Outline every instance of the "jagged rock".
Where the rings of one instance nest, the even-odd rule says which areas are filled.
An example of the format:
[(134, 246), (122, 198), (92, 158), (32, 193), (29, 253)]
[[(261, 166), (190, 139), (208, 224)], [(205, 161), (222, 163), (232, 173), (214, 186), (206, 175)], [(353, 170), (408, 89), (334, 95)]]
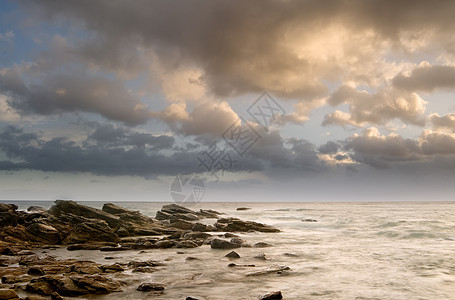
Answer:
[(283, 299), (281, 292), (282, 291), (274, 291), (276, 292), (272, 292), (268, 293), (261, 297), (261, 300), (278, 300)]
[(200, 239), (204, 240), (211, 237), (211, 235), (203, 232), (187, 232), (189, 233), (185, 233), (182, 237), (185, 239)]
[(118, 236), (114, 233), (113, 229), (109, 226), (105, 220), (91, 219), (81, 216), (74, 215), (70, 213), (59, 216), (61, 221), (71, 225), (71, 230), (68, 234), (63, 240), (63, 243), (68, 244), (72, 244), (83, 243), (87, 241), (94, 242), (118, 242)]
[(192, 214), (196, 213), (192, 210), (176, 204), (170, 204), (168, 205), (164, 205), (161, 210), (161, 211), (172, 215), (175, 214)]
[(188, 240), (181, 240), (183, 241), (179, 241), (176, 245), (177, 248), (195, 248), (199, 246), (199, 244), (194, 241)]
[(215, 227), (220, 231), (235, 232), (246, 232), (250, 231), (269, 232), (279, 232), (279, 230), (269, 225), (251, 221), (243, 221), (239, 219), (235, 218), (224, 218), (219, 220), (215, 223)]
[(214, 249), (232, 249), (241, 247), (237, 244), (233, 243), (232, 242), (216, 238), (211, 240), (211, 248)]
[(50, 208), (49, 213), (58, 217), (63, 214), (69, 214), (85, 217), (85, 218), (103, 220), (112, 228), (116, 227), (119, 223), (120, 217), (104, 212), (104, 211), (87, 206), (79, 204), (77, 202), (69, 200), (56, 200), (55, 205)]
[(213, 218), (218, 219), (218, 216), (222, 214), (222, 213), (209, 209), (207, 210), (200, 209), (200, 211), (198, 213), (199, 216), (206, 218)]
[(139, 266), (141, 267), (137, 267), (132, 270), (132, 272), (139, 273), (152, 273), (157, 271), (154, 267), (146, 266)]
[(191, 229), (193, 231), (200, 232), (204, 232), (213, 231), (213, 227), (209, 225), (207, 225), (200, 223), (194, 223)]
[(290, 268), (286, 266), (281, 266), (275, 265), (268, 268), (246, 274), (246, 276), (259, 276), (271, 274), (276, 273), (276, 274), (280, 274), (285, 271), (290, 270)]
[(173, 242), (169, 240), (161, 240), (157, 242), (156, 243), (157, 248), (165, 249), (166, 248), (170, 248), (174, 246), (174, 242)]
[(103, 205), (102, 210), (103, 211), (114, 215), (118, 215), (126, 213), (130, 213), (131, 211), (122, 207), (116, 205), (111, 203), (107, 203)]
[(6, 204), (0, 203), (0, 227), (11, 226), (16, 226), (18, 222), (19, 218), (19, 213), (16, 211), (18, 207), (16, 205), (12, 204)]
[(257, 242), (259, 243), (255, 243), (253, 247), (258, 248), (272, 247), (273, 245), (270, 244), (265, 242)]
[(161, 284), (153, 283), (143, 283), (136, 289), (139, 291), (161, 291), (165, 289), (165, 286)]
[(230, 252), (224, 256), (232, 259), (236, 259), (240, 258), (240, 256), (237, 252), (233, 251)]
[(19, 300), (19, 297), (17, 293), (12, 289), (0, 289), (0, 300)]
[(236, 244), (240, 246), (247, 244), (248, 243), (244, 240), (238, 237), (234, 237), (232, 238), (231, 238), (230, 242)]
[(26, 229), (30, 240), (40, 242), (53, 244), (57, 244), (60, 242), (60, 238), (59, 233), (56, 228), (50, 225), (46, 225), (41, 223), (33, 223), (26, 227)]
[(101, 270), (106, 273), (112, 273), (125, 271), (123, 267), (116, 263), (117, 264), (108, 265), (104, 265), (100, 266)]
[(164, 266), (164, 264), (160, 262), (152, 260), (147, 260), (149, 261), (131, 261), (128, 263), (128, 267), (134, 267), (132, 268), (143, 267), (149, 267)]

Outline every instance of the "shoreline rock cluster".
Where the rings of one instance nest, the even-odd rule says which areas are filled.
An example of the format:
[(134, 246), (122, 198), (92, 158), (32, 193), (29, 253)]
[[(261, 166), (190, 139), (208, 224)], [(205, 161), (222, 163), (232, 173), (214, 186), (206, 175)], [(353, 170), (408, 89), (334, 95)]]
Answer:
[[(43, 249), (66, 246), (68, 251), (83, 250), (97, 250), (105, 252), (173, 248), (194, 248), (206, 244), (212, 248), (225, 250), (243, 247), (268, 247), (272, 245), (262, 242), (251, 245), (232, 232), (280, 232), (272, 226), (250, 221), (245, 221), (235, 218), (222, 218), (222, 213), (211, 210), (194, 211), (175, 204), (164, 205), (154, 218), (146, 216), (137, 211), (132, 211), (111, 203), (104, 204), (102, 210), (79, 204), (73, 201), (57, 200), (49, 210), (34, 206), (30, 207), (27, 212), (19, 211), (17, 205), (0, 203), (0, 277), (2, 282), (0, 286), (0, 299), (20, 299), (15, 291), (35, 294), (54, 299), (92, 294), (104, 294), (122, 291), (122, 286), (126, 284), (115, 277), (115, 273), (121, 273), (128, 270), (135, 273), (153, 273), (166, 265), (160, 262), (151, 261), (108, 264), (104, 265), (89, 261), (83, 261), (72, 259), (58, 260), (50, 256), (40, 257), (34, 252), (38, 249)], [(136, 290), (159, 294), (164, 293), (165, 287), (158, 283), (143, 282)], [(282, 272), (290, 268), (280, 266), (248, 276)], [(212, 226), (200, 221), (207, 218), (215, 220)], [(227, 256), (235, 259), (239, 257), (235, 252)]]

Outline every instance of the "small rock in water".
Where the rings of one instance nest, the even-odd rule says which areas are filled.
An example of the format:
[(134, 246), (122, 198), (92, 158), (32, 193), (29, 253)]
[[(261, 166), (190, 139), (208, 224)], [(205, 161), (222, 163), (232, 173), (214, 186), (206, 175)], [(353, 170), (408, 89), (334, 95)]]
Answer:
[(115, 259), (115, 257), (110, 256), (106, 256), (108, 257), (103, 258), (108, 260)]
[(240, 256), (237, 252), (233, 251), (230, 252), (226, 255), (224, 256), (226, 257), (234, 259), (236, 259), (240, 258)]
[(298, 255), (297, 254), (289, 253), (284, 253), (285, 256), (292, 257), (298, 257)]
[(188, 256), (187, 258), (186, 256), (186, 261), (199, 260), (200, 260), (200, 259), (196, 257)]
[(274, 291), (276, 292), (272, 292), (268, 293), (261, 297), (261, 300), (276, 300), (283, 299), (281, 292), (282, 291)]
[(265, 242), (259, 242), (253, 245), (255, 246), (252, 247), (259, 248), (271, 247), (274, 246), (270, 244)]
[(255, 267), (255, 265), (254, 264), (250, 264), (238, 265), (234, 263), (230, 263), (229, 265), (228, 263), (228, 267)]
[(143, 283), (136, 289), (139, 291), (161, 291), (165, 289), (164, 285), (155, 283)]
[(235, 210), (240, 211), (250, 210), (252, 208), (246, 207), (240, 207)]
[(317, 220), (313, 219), (306, 219), (302, 220), (302, 222), (319, 222)]
[(263, 253), (261, 253), (253, 257), (254, 258), (262, 260), (267, 260), (267, 258), (265, 254)]
[(271, 266), (268, 268), (253, 272), (246, 274), (246, 276), (258, 276), (271, 274), (275, 273), (276, 274), (281, 274), (285, 271), (291, 270), (290, 269), (290, 268), (286, 266), (276, 265), (272, 266)]
[(187, 296), (185, 300), (201, 300), (199, 298), (191, 297), (192, 296)]

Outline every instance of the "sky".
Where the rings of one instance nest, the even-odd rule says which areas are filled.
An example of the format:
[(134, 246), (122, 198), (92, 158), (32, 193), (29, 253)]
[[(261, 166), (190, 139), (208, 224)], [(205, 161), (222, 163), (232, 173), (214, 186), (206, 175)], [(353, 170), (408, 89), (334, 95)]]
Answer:
[(205, 192), (202, 201), (392, 201), (452, 200), (455, 193), (455, 20), (455, 1), (392, 0), (308, 1), (289, 0), (137, 1), (88, 0), (72, 1), (0, 1), (0, 200), (49, 200), (60, 199), (114, 201), (172, 201), (171, 183), (180, 178), (199, 178), (204, 184)]

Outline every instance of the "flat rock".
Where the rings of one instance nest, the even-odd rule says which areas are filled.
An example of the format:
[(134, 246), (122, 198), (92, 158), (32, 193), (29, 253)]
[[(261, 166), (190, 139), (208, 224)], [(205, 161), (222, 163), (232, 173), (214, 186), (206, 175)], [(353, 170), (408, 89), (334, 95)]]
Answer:
[(269, 266), (268, 268), (246, 274), (246, 276), (259, 276), (273, 274), (280, 274), (285, 271), (290, 270), (290, 268), (286, 266), (280, 265)]
[(274, 245), (264, 242), (257, 242), (259, 243), (255, 243), (253, 246), (253, 247), (258, 248), (272, 247)]
[(215, 223), (215, 227), (220, 231), (233, 232), (247, 232), (251, 231), (268, 232), (280, 232), (277, 228), (264, 224), (252, 221), (245, 221), (235, 218), (222, 218)]
[(250, 210), (252, 208), (246, 207), (240, 207), (235, 210), (240, 211)]

